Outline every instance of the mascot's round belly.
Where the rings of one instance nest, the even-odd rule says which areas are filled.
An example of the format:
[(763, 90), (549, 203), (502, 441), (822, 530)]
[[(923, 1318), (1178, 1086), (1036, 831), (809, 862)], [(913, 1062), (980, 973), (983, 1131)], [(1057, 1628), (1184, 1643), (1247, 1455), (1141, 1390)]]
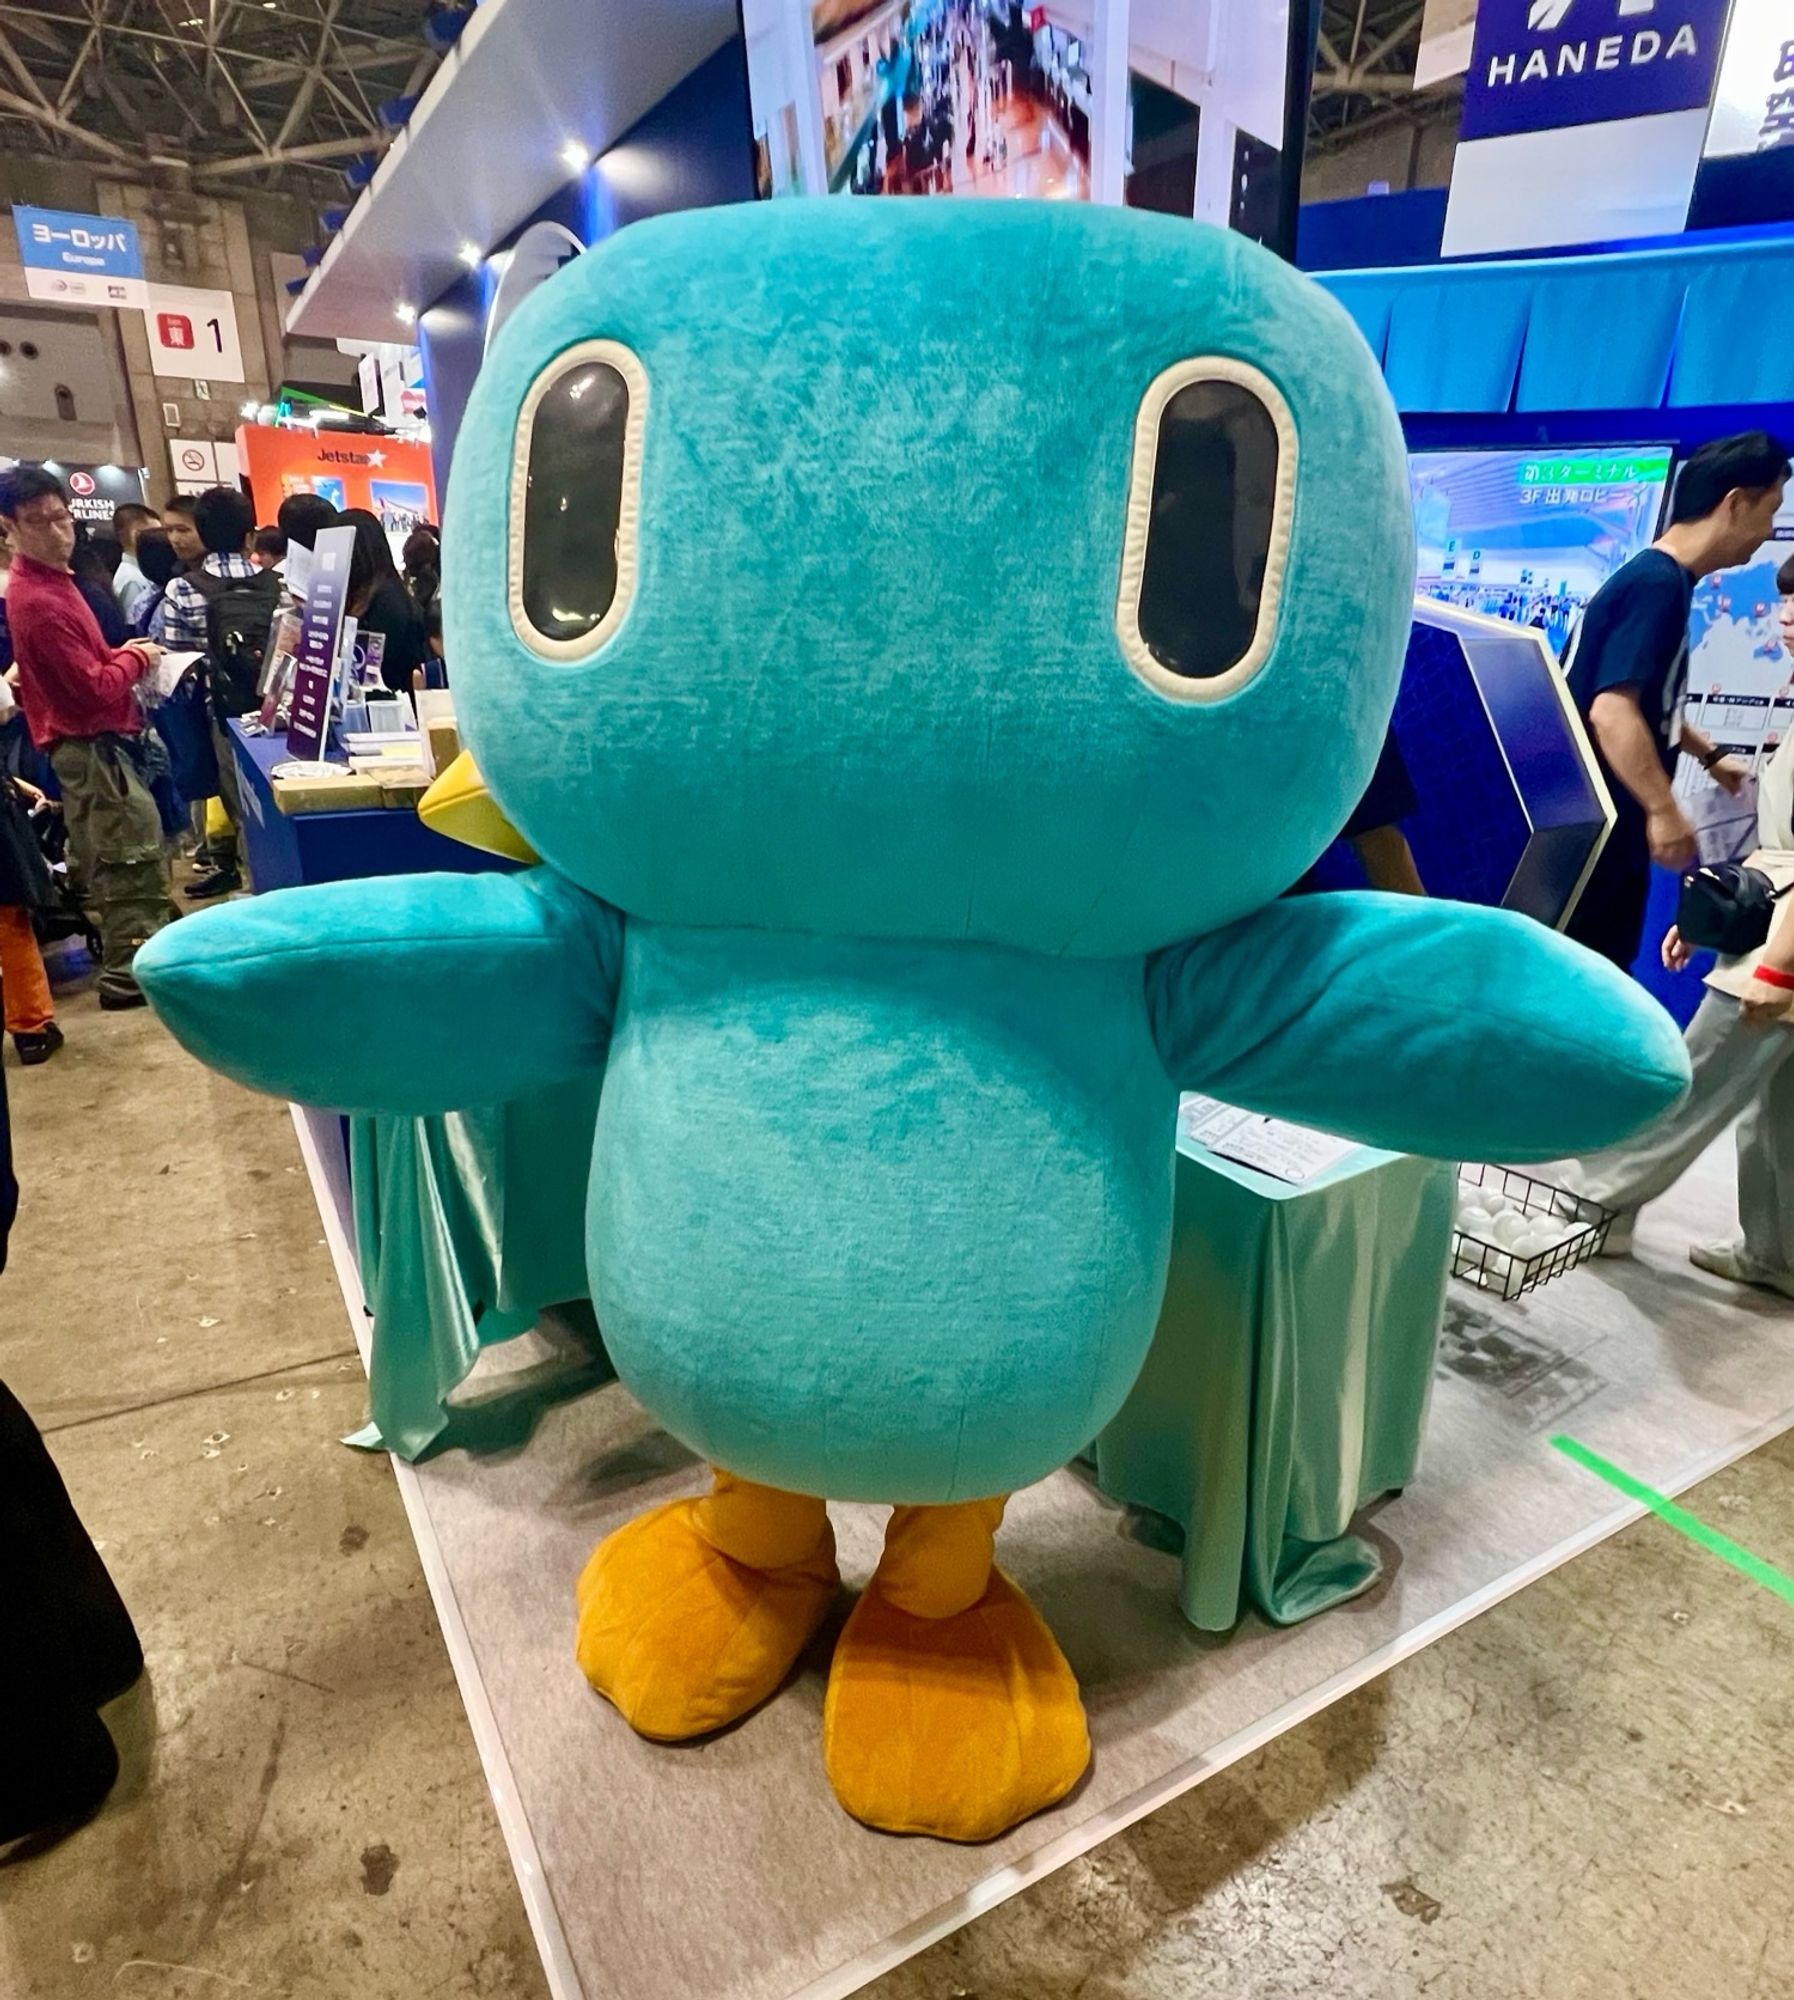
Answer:
[(1176, 1099), (1148, 1035), (1139, 961), (1068, 961), (966, 945), (873, 944), (766, 933), (675, 930), (630, 924), (621, 1001), (599, 1115), (588, 1233), (595, 1304), (621, 1379), (665, 1426), (712, 1462), (769, 1485), (845, 1499), (933, 1504), (1003, 1492), (1036, 1480), (1077, 1452), (1115, 1412), (1141, 1367), (1161, 1303), (1170, 1225)]

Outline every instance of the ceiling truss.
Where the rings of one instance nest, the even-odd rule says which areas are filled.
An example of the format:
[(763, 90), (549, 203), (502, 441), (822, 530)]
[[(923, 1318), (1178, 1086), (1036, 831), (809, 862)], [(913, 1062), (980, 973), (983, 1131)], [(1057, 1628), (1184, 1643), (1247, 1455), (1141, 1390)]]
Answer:
[(1454, 113), (1458, 87), (1455, 82), (1416, 94), (1413, 82), (1425, 8), (1416, 0), (1323, 0), (1318, 53), (1308, 131), (1308, 149), (1312, 154), (1334, 150), (1374, 129), (1396, 123), (1416, 130)]
[(19, 0), (0, 0), (0, 149), (31, 150), (118, 172), (189, 173), (195, 186), (277, 189), (318, 199), (341, 187), (340, 169), (351, 157), (383, 149), (378, 104), (419, 91), (436, 63), (421, 34), (425, 0)]

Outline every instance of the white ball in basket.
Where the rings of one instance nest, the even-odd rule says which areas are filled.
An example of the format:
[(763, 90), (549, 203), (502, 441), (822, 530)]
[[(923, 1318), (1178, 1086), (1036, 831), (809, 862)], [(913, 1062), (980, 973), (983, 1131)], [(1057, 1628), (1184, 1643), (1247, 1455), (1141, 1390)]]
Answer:
[(1515, 1210), (1507, 1210), (1493, 1217), (1491, 1224), (1491, 1232), (1495, 1241), (1505, 1248), (1512, 1250), (1522, 1237), (1529, 1233), (1528, 1218)]

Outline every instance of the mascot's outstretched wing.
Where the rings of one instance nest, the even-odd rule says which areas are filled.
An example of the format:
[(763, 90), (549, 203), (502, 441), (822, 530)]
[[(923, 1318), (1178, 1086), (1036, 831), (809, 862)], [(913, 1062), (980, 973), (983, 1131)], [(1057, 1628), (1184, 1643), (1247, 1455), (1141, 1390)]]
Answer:
[(1542, 1161), (1595, 1149), (1628, 1137), (1678, 1101), (1690, 1081), (1687, 1055), (1672, 1020), (1651, 998), (1608, 963), (1525, 917), (1497, 910), (1365, 892), (1282, 901), (1218, 932), (1171, 948), (1148, 961), (1148, 1000), (1157, 1046), (1174, 1081), (1247, 1109), (1304, 1122), (1375, 1146), (1453, 1160)]
[(622, 947), (620, 914), (545, 867), (516, 874), (402, 876), (279, 891), (208, 910), (166, 928), (140, 950), (134, 968), (156, 1011), (182, 1045), (204, 1062), (250, 1087), (314, 1105), (367, 1113), (427, 1114), (509, 1101), (605, 1063), (615, 1009)]

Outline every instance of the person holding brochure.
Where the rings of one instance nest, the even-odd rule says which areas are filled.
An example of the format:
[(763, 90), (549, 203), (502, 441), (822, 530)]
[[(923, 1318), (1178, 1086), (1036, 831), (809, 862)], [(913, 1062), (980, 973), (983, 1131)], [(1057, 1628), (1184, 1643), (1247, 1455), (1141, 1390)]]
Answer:
[(47, 753), (62, 793), (69, 838), (96, 909), (103, 946), (98, 992), (102, 1009), (121, 1009), (144, 1004), (132, 967), (137, 951), (171, 916), (160, 815), (146, 779), (141, 741), (144, 725), (136, 687), (158, 662), (161, 649), (143, 638), (110, 647), (69, 570), (76, 530), (60, 481), (37, 465), (21, 464), (0, 476), (0, 514), (14, 549), (6, 600), (11, 637), (20, 673), (19, 698), (34, 743)]

